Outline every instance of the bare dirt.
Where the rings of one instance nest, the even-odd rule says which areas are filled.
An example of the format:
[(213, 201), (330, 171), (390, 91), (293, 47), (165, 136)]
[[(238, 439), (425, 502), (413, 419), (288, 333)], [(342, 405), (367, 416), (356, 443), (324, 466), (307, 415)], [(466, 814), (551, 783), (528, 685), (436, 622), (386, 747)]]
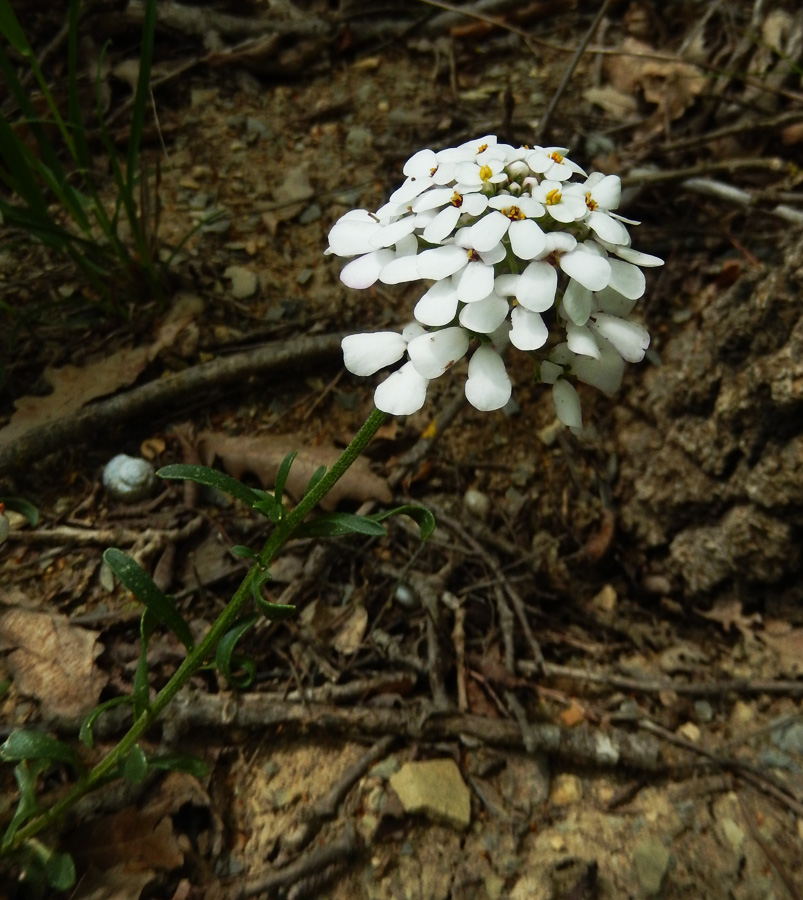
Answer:
[[(165, 71), (194, 63), (154, 93), (164, 152), (153, 130), (147, 161), (160, 157), (161, 241), (175, 247), (193, 224), (219, 213), (178, 252), (170, 311), (143, 299), (130, 324), (109, 323), (55, 304), (80, 296), (81, 284), (31, 247), (3, 257), (5, 300), (14, 307), (52, 309), (9, 343), (2, 424), (23, 407), (22, 429), (89, 408), (100, 377), (108, 398), (274, 342), (289, 349), (300, 336), (322, 340), (315, 355), (127, 413), (110, 413), (99, 430), (6, 472), (1, 492), (35, 502), (43, 519), (35, 531), (18, 522), (2, 553), (2, 728), (43, 727), (74, 741), (79, 717), (99, 701), (130, 690), (138, 653), (139, 609), (101, 563), (103, 548), (113, 544), (137, 556), (201, 634), (231, 595), (243, 568), (229, 548), (262, 545), (267, 526), (221, 495), (160, 485), (158, 497), (130, 507), (110, 500), (100, 484), (103, 465), (121, 451), (163, 464), (202, 459), (209, 434), (230, 439), (216, 461), (258, 475), (247, 454), (278, 457), (299, 446), (328, 459), (370, 413), (373, 382), (343, 373), (336, 334), (398, 326), (410, 316), (416, 286), (349, 291), (339, 281), (340, 260), (323, 256), (328, 228), (348, 208), (380, 206), (412, 152), (492, 132), (511, 142), (565, 145), (585, 168), (624, 174), (624, 214), (642, 221), (634, 245), (668, 260), (650, 276), (640, 314), (654, 337), (647, 363), (630, 368), (618, 397), (581, 393), (587, 428), (578, 439), (556, 425), (550, 397), (511, 360), (515, 404), (490, 415), (464, 406), (432, 435), (433, 419), (456, 406), (465, 373), (440, 379), (424, 411), (385, 427), (368, 453), (376, 482), (361, 481), (340, 508), (394, 500), (432, 507), (440, 527), (424, 546), (411, 522), (392, 520), (388, 538), (291, 545), (275, 570), (272, 600), (297, 603), (298, 614), (284, 624), (258, 626), (243, 647), (257, 661), (257, 681), (240, 695), (212, 672), (196, 677), (145, 750), (196, 753), (212, 767), (202, 784), (176, 772), (86, 804), (73, 813), (62, 839), (75, 855), (80, 878), (74, 897), (312, 897), (342, 900), (579, 900), (620, 897), (799, 899), (803, 880), (803, 614), (800, 581), (803, 360), (802, 339), (800, 11), (789, 6), (613, 3), (543, 132), (538, 126), (597, 5), (536, 3), (499, 14), (532, 40), (462, 15), (452, 24), (412, 27), (423, 3), (369, 11), (360, 3), (301, 4), (305, 18), (295, 21), (284, 4), (242, 5), (241, 18), (327, 23), (320, 36), (304, 32), (227, 56), (208, 36), (237, 45), (218, 21), (205, 37), (173, 20), (160, 26), (156, 52)], [(410, 812), (391, 783), (407, 761), (454, 760), (461, 783), (445, 792), (456, 807)], [(156, 635), (150, 657), (153, 686), (162, 686), (182, 657), (176, 640)], [(124, 62), (129, 23), (117, 26), (114, 64)], [(714, 181), (747, 191), (751, 207), (712, 188)], [(65, 399), (48, 411), (48, 392), (45, 365)], [(126, 98), (119, 75), (109, 75), (112, 107)], [(101, 16), (89, 30), (96, 44), (113, 24)], [(2, 812), (17, 802), (8, 770)], [(111, 722), (97, 752), (112, 745), (116, 726)], [(540, 667), (522, 617), (544, 654)], [(428, 449), (411, 467), (408, 450)], [(468, 820), (455, 812), (468, 795)]]

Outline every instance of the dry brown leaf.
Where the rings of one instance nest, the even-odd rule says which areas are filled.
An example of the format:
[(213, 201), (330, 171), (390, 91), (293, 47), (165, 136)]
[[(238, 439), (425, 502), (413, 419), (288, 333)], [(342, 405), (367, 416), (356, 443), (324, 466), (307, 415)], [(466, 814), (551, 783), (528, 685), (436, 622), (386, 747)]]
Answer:
[(183, 864), (184, 854), (171, 817), (187, 803), (203, 808), (209, 807), (209, 797), (195, 778), (186, 773), (169, 772), (161, 783), (157, 794), (141, 809), (131, 806), (82, 826), (70, 834), (68, 848), (83, 865), (93, 865), (101, 869), (113, 869), (124, 863), (131, 871), (174, 870)]
[(104, 648), (98, 641), (98, 633), (71, 625), (65, 616), (17, 608), (8, 611), (0, 619), (0, 639), (5, 647), (15, 647), (8, 655), (7, 664), (18, 690), (23, 694), (38, 699), (44, 721), (73, 724), (83, 718), (96, 704), (101, 691), (108, 681), (108, 677), (95, 666), (95, 661)]
[(152, 870), (146, 870), (138, 872), (130, 871), (124, 863), (120, 863), (111, 869), (104, 872), (93, 866), (83, 875), (71, 896), (71, 900), (139, 900), (144, 888), (156, 878), (156, 873)]
[(332, 640), (332, 645), (337, 652), (343, 655), (352, 655), (358, 651), (362, 643), (368, 623), (368, 613), (363, 605), (355, 605), (351, 609), (347, 617), (340, 623)]
[(672, 59), (660, 59), (648, 58), (650, 54), (657, 54), (653, 47), (632, 37), (626, 37), (622, 43), (622, 56), (610, 56), (605, 65), (605, 72), (613, 89), (620, 94), (633, 97), (641, 89), (646, 101), (657, 106), (656, 116), (660, 122), (678, 119), (706, 88), (709, 81), (698, 67), (679, 57)]
[(727, 633), (735, 626), (746, 640), (755, 638), (753, 626), (762, 622), (762, 617), (757, 612), (747, 616), (743, 614), (741, 602), (737, 600), (729, 600), (725, 599), (717, 601), (710, 611), (694, 610), (697, 614), (707, 619), (718, 622)]
[(634, 96), (616, 89), (612, 84), (599, 87), (592, 87), (585, 90), (582, 95), (586, 101), (598, 106), (615, 118), (621, 121), (631, 120), (638, 112), (638, 103)]
[[(292, 465), (286, 487), (288, 494), (296, 501), (302, 496), (312, 475), (323, 465), (330, 466), (340, 455), (338, 449), (330, 444), (312, 448), (304, 448), (304, 438), (291, 434), (273, 434), (233, 437), (213, 432), (204, 432), (199, 435), (198, 444), (204, 464), (211, 466), (218, 457), (227, 473), (238, 479), (248, 473), (256, 477), (265, 489), (273, 488), (281, 462), (293, 450), (299, 451)], [(359, 458), (321, 502), (321, 507), (328, 511), (334, 510), (343, 499), (361, 503), (371, 500), (386, 504), (392, 501), (392, 494), (386, 480), (373, 473), (367, 460)]]
[(779, 620), (768, 620), (765, 624), (765, 630), (760, 636), (762, 641), (779, 656), (780, 672), (789, 676), (794, 676), (803, 673), (803, 628), (795, 628), (790, 623)]
[(68, 365), (58, 368), (47, 367), (42, 376), (54, 389), (47, 396), (26, 396), (15, 401), (15, 410), (7, 426), (0, 431), (0, 448), (6, 447), (34, 428), (68, 417), (93, 400), (110, 394), (133, 383), (159, 352), (173, 343), (178, 335), (192, 320), (199, 311), (201, 301), (191, 295), (181, 295), (165, 320), (154, 343), (147, 347), (123, 348), (106, 358), (82, 367)]

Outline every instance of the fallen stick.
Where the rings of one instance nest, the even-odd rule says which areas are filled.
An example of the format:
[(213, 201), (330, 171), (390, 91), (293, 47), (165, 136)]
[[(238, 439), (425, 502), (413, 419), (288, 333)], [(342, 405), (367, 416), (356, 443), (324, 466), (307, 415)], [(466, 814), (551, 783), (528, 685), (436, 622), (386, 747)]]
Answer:
[(172, 414), (174, 406), (190, 397), (205, 396), (211, 388), (238, 382), (248, 383), (252, 376), (273, 374), (297, 367), (308, 371), (311, 365), (334, 361), (340, 354), (340, 344), (343, 333), (305, 337), (279, 342), (215, 360), (164, 377), (110, 398), (87, 406), (75, 414), (33, 428), (12, 443), (0, 447), (0, 476), (33, 460), (39, 460), (55, 450), (93, 438), (97, 440), (99, 434), (126, 421), (145, 414)]

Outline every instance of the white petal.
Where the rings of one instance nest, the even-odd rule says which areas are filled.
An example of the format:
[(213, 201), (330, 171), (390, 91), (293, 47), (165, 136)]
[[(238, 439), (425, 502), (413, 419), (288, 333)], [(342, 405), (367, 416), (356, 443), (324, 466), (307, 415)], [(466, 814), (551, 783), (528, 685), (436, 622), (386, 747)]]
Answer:
[(579, 380), (592, 386), (610, 395), (616, 392), (620, 387), (625, 366), (625, 362), (616, 350), (606, 341), (600, 338), (599, 343), (601, 354), (599, 360), (588, 357), (577, 357), (572, 364), (572, 372)]
[(497, 352), (490, 347), (483, 345), (476, 350), (469, 361), (468, 376), (465, 387), (465, 393), (468, 400), (477, 410), (487, 411), (498, 409), (504, 406), (510, 399), (512, 387), (502, 359)]
[(450, 244), (424, 251), (417, 256), (419, 277), (435, 280), (439, 280), (453, 274), (466, 266), (469, 260), (468, 252), (455, 244)]
[(452, 285), (450, 279), (437, 282), (423, 295), (415, 306), (414, 313), (417, 320), (426, 326), (440, 327), (448, 324), (453, 320), (457, 312), (458, 302), (457, 292)]
[(507, 231), (511, 223), (509, 219), (499, 211), (491, 210), (476, 222), (470, 229), (468, 240), (468, 245), (478, 251), (485, 251), (490, 250), (498, 244)]
[(372, 237), (370, 242), (373, 248), (382, 248), (389, 247), (409, 235), (415, 230), (416, 222), (414, 217), (409, 215), (391, 224), (381, 227)]
[(542, 253), (546, 246), (546, 238), (544, 232), (536, 222), (531, 219), (526, 219), (511, 222), (509, 230), (510, 241), (513, 252), (519, 259), (530, 260)]
[(420, 278), (416, 256), (412, 255), (396, 256), (394, 253), (394, 258), (384, 265), (379, 275), (379, 280), (385, 284), (396, 284), (413, 281)]
[(469, 345), (469, 335), (462, 327), (454, 326), (432, 333), (423, 334), (410, 342), (407, 347), (409, 357), (419, 374), (428, 379), (439, 377), (466, 353)]
[(390, 195), (389, 202), (397, 204), (402, 204), (407, 205), (416, 197), (422, 193), (434, 183), (432, 177), (419, 177), (421, 178), (408, 177), (404, 183), (395, 191)]
[(431, 188), (417, 197), (411, 205), (414, 212), (419, 212), (444, 206), (450, 202), (455, 193), (453, 189), (449, 188)]
[(642, 271), (635, 265), (615, 259), (610, 259), (611, 275), (608, 283), (610, 287), (629, 299), (635, 300), (643, 296), (646, 286), (646, 280)]
[(644, 267), (651, 267), (660, 266), (664, 264), (663, 260), (655, 256), (634, 250), (629, 247), (613, 247), (612, 250), (614, 252), (625, 261)]
[(650, 335), (644, 327), (636, 323), (603, 313), (598, 313), (589, 325), (611, 343), (624, 359), (630, 362), (638, 362), (642, 360), (650, 342)]
[(393, 332), (379, 332), (350, 335), (344, 338), (341, 343), (344, 356), (344, 363), (346, 368), (355, 375), (366, 376), (373, 374), (383, 367), (393, 364), (403, 356), (408, 342), (400, 334)]
[(448, 204), (444, 209), (440, 210), (435, 218), (427, 225), (422, 234), (424, 240), (430, 243), (437, 244), (441, 243), (445, 238), (451, 234), (454, 229), (461, 214), (461, 209)]
[(512, 328), (510, 332), (510, 341), (517, 348), (524, 351), (529, 351), (538, 349), (544, 345), (548, 337), (548, 330), (540, 315), (518, 306), (511, 311)]
[(471, 261), (459, 275), (456, 287), (458, 300), (467, 303), (472, 303), (483, 299), (489, 296), (493, 290), (494, 284), (494, 272), (492, 267), (486, 265), (482, 262)]
[(374, 401), (377, 408), (385, 412), (395, 415), (409, 415), (418, 411), (425, 404), (428, 381), (416, 371), (410, 361), (400, 369), (392, 374), (376, 388)]
[[(615, 209), (619, 204), (621, 197), (621, 179), (615, 175), (606, 175), (596, 179), (595, 176), (601, 173), (593, 173), (586, 182), (585, 188), (590, 190), (593, 200), (601, 207), (606, 210)], [(596, 182), (592, 185), (592, 179)]]
[(636, 304), (636, 300), (631, 300), (626, 298), (616, 291), (608, 287), (599, 292), (594, 295), (597, 307), (599, 311), (623, 318), (627, 318)]
[(571, 383), (565, 379), (560, 379), (553, 384), (553, 401), (558, 419), (566, 426), (570, 428), (582, 428), (581, 408), (579, 398), (575, 389)]
[(473, 332), (483, 334), (490, 334), (496, 330), (506, 318), (509, 309), (508, 302), (502, 297), (495, 293), (491, 293), (491, 295), (479, 301), (465, 305), (460, 313), (459, 320), (461, 326)]
[(549, 360), (543, 360), (541, 363), (541, 382), (545, 384), (554, 384), (564, 373), (563, 367), (554, 363)]
[(574, 279), (570, 279), (562, 300), (562, 309), (566, 317), (579, 326), (585, 325), (593, 309), (593, 297), (591, 292)]
[(354, 289), (364, 289), (374, 284), (385, 266), (395, 258), (395, 254), (388, 249), (374, 251), (351, 261), (343, 269), (340, 274), (341, 281), (347, 286)]
[(433, 168), (437, 168), (437, 158), (435, 152), (430, 149), (422, 149), (415, 153), (404, 165), (403, 170), (404, 175), (418, 178), (428, 176)]
[(587, 223), (594, 232), (603, 240), (612, 244), (619, 245), (626, 245), (630, 242), (630, 237), (626, 227), (619, 221), (613, 218), (604, 212), (598, 211), (592, 211), (587, 218)]
[(600, 357), (600, 351), (592, 333), (588, 326), (578, 326), (570, 321), (566, 325), (568, 347), (574, 353), (580, 356), (591, 357), (596, 359)]
[(375, 217), (371, 215), (368, 211), (359, 209), (348, 212), (336, 222), (329, 233), (329, 251), (339, 256), (348, 257), (369, 252), (375, 248), (371, 243), (371, 239), (382, 227)]
[(507, 254), (506, 250), (501, 241), (488, 251), (483, 251), (479, 253), (481, 260), (488, 265), (494, 265), (497, 263), (501, 262), (506, 258)]
[(608, 285), (611, 275), (611, 266), (609, 260), (579, 248), (562, 256), (559, 261), (562, 270), (568, 275), (576, 280), (583, 286), (592, 291), (601, 290)]
[(426, 330), (417, 322), (410, 322), (402, 329), (402, 336), (407, 343), (422, 334), (426, 334)]
[(484, 212), (488, 206), (489, 200), (484, 194), (477, 192), (463, 194), (463, 201), (460, 211), (472, 216), (477, 216)]
[(534, 261), (529, 264), (520, 276), (515, 295), (521, 305), (534, 312), (544, 312), (553, 305), (557, 286), (557, 272), (549, 263), (541, 261)]
[(556, 251), (559, 253), (569, 253), (577, 247), (577, 239), (572, 235), (564, 232), (559, 231), (546, 234), (547, 243), (543, 256)]

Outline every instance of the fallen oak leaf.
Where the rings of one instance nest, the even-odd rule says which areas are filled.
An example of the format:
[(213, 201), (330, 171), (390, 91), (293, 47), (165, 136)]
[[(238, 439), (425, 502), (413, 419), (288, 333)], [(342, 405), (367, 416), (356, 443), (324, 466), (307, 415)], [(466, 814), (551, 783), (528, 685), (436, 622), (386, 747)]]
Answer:
[(8, 611), (0, 617), (0, 638), (4, 646), (13, 648), (7, 657), (7, 664), (19, 693), (38, 699), (43, 719), (48, 723), (76, 725), (95, 705), (109, 678), (95, 666), (95, 661), (105, 648), (98, 641), (99, 633), (71, 625), (66, 616), (16, 608)]
[[(272, 488), (282, 461), (292, 450), (298, 450), (287, 480), (285, 490), (296, 501), (302, 497), (312, 475), (322, 466), (331, 466), (340, 455), (337, 448), (330, 444), (311, 448), (303, 446), (305, 438), (292, 434), (269, 434), (254, 436), (231, 436), (214, 432), (201, 432), (197, 444), (204, 464), (211, 467), (218, 458), (228, 474), (240, 480), (245, 473), (255, 476), (265, 490)], [(360, 456), (322, 500), (320, 506), (327, 511), (333, 511), (344, 499), (360, 503), (374, 501), (385, 504), (392, 502), (392, 494), (386, 480), (373, 473), (367, 460)]]

